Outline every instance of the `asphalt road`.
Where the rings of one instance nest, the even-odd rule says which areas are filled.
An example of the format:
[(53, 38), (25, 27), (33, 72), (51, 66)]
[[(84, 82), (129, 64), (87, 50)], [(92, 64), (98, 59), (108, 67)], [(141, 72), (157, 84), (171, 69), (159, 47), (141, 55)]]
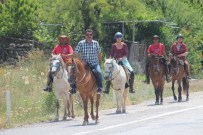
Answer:
[[(83, 120), (82, 116), (74, 119), (70, 119), (66, 121), (52, 122), (39, 123), (16, 128), (12, 129), (8, 129), (0, 130), (0, 135), (203, 135), (203, 92), (197, 92), (193, 93), (190, 93), (190, 100), (187, 102), (175, 102), (172, 97), (164, 98), (164, 105), (154, 105), (154, 100), (144, 102), (140, 104), (127, 107), (127, 113), (123, 114), (115, 114), (115, 109), (100, 111), (100, 123), (95, 126), (94, 121), (90, 120), (89, 125), (85, 126), (81, 126)], [(183, 100), (186, 99), (184, 95)]]

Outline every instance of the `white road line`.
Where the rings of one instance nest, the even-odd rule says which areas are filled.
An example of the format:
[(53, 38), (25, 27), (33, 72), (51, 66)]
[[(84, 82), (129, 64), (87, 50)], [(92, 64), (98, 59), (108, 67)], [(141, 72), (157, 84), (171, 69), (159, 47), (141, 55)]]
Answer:
[(145, 121), (158, 118), (161, 117), (171, 115), (178, 113), (181, 113), (182, 112), (196, 109), (203, 108), (203, 105), (199, 106), (198, 106), (190, 108), (180, 110), (171, 112), (158, 115), (154, 116), (139, 120), (132, 121), (116, 125), (106, 127), (95, 130), (88, 131), (84, 132), (80, 132), (73, 135), (82, 135), (96, 132), (106, 130), (115, 128), (128, 125), (136, 123)]

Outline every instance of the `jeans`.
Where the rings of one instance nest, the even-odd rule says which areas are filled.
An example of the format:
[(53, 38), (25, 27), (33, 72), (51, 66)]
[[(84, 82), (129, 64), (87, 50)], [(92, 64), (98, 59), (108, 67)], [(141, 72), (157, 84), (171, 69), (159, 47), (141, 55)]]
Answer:
[(94, 67), (93, 71), (95, 75), (97, 83), (99, 89), (100, 89), (104, 88), (102, 86), (102, 78), (101, 69), (99, 64), (95, 65), (93, 65), (93, 69)]

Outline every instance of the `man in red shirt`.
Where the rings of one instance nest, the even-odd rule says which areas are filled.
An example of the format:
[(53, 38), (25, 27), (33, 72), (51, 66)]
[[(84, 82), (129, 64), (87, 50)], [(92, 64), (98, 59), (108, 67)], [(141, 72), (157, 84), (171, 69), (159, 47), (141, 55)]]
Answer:
[[(61, 55), (63, 59), (65, 63), (66, 61), (66, 56), (69, 55), (73, 54), (73, 50), (70, 44), (70, 38), (69, 38), (65, 35), (61, 35), (60, 37), (59, 35), (58, 41), (59, 39), (59, 44), (56, 45), (52, 51), (52, 54), (57, 55), (57, 54), (61, 54)], [(44, 91), (52, 92), (50, 91), (52, 91), (52, 87), (53, 79), (51, 72), (48, 73), (47, 85), (44, 89)], [(75, 88), (76, 90), (76, 86), (75, 84), (71, 84), (71, 86), (72, 90), (70, 91), (76, 91)]]
[[(159, 43), (158, 39), (159, 41), (159, 37), (156, 35), (154, 35), (153, 38), (153, 44), (149, 45), (147, 52), (148, 52), (148, 56), (149, 58), (153, 55), (160, 57), (164, 56), (164, 58), (161, 58), (160, 61), (164, 66), (165, 67), (165, 71), (166, 81), (169, 82), (168, 69), (168, 65), (166, 63), (166, 55), (165, 48), (164, 44), (160, 43)], [(150, 62), (147, 62), (145, 71), (146, 73), (146, 83), (148, 84), (150, 83), (149, 72), (149, 68)]]
[(186, 72), (187, 76), (187, 79), (190, 79), (190, 67), (188, 61), (187, 62), (186, 57), (188, 53), (188, 49), (186, 44), (184, 43), (183, 42), (183, 36), (182, 34), (178, 34), (176, 38), (177, 42), (176, 42), (172, 44), (170, 53), (173, 55), (177, 56), (178, 58), (184, 61), (184, 68)]

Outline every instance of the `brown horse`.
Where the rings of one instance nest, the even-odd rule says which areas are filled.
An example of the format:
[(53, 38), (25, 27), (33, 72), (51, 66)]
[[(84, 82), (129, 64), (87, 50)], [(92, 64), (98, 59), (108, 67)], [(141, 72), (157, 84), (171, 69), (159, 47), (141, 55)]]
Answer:
[[(173, 96), (175, 101), (177, 100), (177, 96), (175, 95), (174, 88), (175, 81), (177, 80), (178, 86), (178, 102), (181, 102), (182, 100), (182, 86), (183, 84), (183, 89), (185, 94), (186, 92), (186, 101), (190, 100), (189, 99), (189, 82), (186, 78), (185, 75), (186, 73), (184, 69), (184, 62), (177, 57), (178, 56), (173, 56), (170, 61), (171, 71), (170, 71), (172, 78), (172, 88)], [(181, 84), (182, 81), (182, 85)]]
[[(98, 119), (99, 117), (98, 112), (100, 100), (100, 94), (96, 94), (97, 86), (96, 79), (94, 75), (90, 69), (86, 68), (85, 64), (80, 60), (78, 58), (74, 58), (72, 59), (68, 59), (70, 60), (66, 63), (66, 67), (68, 72), (69, 80), (68, 78), (69, 83), (76, 83), (76, 85), (83, 102), (84, 116), (84, 121), (82, 125), (87, 125), (89, 116), (88, 113), (88, 100), (90, 100), (91, 104), (91, 112), (90, 114), (93, 121), (94, 119), (96, 124), (98, 123)], [(96, 117), (95, 117), (93, 109), (94, 107), (94, 99), (96, 96)]]
[(156, 97), (156, 101), (155, 104), (158, 105), (159, 103), (159, 97), (160, 99), (160, 104), (163, 104), (163, 93), (165, 81), (164, 66), (164, 65), (160, 63), (160, 57), (153, 56), (150, 58), (150, 62), (149, 71), (150, 77), (152, 81), (154, 88)]

